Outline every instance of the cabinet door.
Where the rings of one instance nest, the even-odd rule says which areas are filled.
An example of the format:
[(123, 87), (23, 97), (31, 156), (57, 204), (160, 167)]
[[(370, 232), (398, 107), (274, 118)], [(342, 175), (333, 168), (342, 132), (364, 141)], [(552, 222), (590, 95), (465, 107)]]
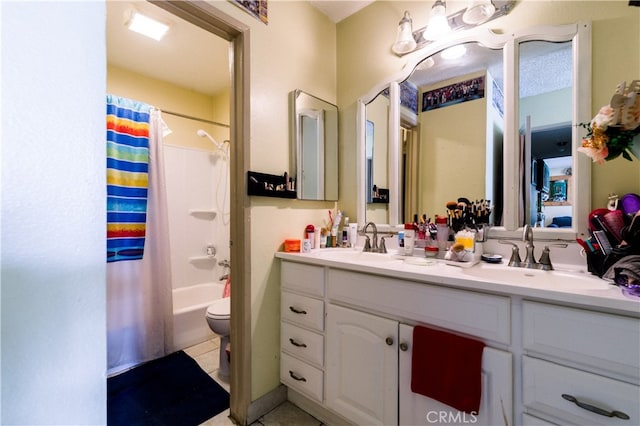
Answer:
[(512, 424), (512, 354), (488, 347), (484, 348), (482, 359), (482, 393), (479, 413), (475, 415), (461, 412), (436, 400), (411, 392), (411, 372), (413, 327), (400, 323), (399, 340), (400, 347), (399, 364), (399, 421), (400, 425), (434, 424), (465, 425), (469, 424), (490, 426)]
[(398, 357), (397, 346), (398, 322), (329, 304), (327, 308), (326, 329), (326, 343), (325, 400), (328, 407), (355, 424), (364, 425), (397, 425), (397, 365)]

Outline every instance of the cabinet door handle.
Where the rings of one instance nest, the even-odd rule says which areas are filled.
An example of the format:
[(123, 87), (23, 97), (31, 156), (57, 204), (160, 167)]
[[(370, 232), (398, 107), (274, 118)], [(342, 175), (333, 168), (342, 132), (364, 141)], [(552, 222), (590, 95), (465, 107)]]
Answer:
[(407, 351), (408, 349), (408, 344), (404, 342), (400, 343), (399, 347), (401, 351)]
[(394, 341), (392, 337), (388, 337), (385, 339), (385, 343), (390, 346), (393, 345)]
[(306, 314), (308, 313), (304, 310), (300, 310), (295, 308), (296, 307), (290, 306), (289, 309), (293, 312), (297, 314), (307, 315)]
[(297, 347), (306, 348), (307, 346), (306, 344), (297, 342), (297, 341), (292, 338), (289, 339), (289, 340), (291, 344)]
[(608, 411), (603, 409), (580, 401), (575, 397), (571, 395), (567, 394), (560, 395), (566, 400), (575, 403), (578, 407), (603, 416), (608, 417), (616, 417), (625, 420), (629, 420), (630, 418), (627, 414), (619, 411)]
[(300, 376), (293, 372), (294, 371), (289, 370), (289, 373), (290, 377), (297, 381), (305, 382), (307, 381), (306, 378)]

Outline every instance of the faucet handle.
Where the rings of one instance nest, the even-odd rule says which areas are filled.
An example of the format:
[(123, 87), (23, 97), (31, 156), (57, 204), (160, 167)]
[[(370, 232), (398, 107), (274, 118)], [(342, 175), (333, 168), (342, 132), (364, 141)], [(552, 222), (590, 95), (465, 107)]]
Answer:
[(393, 234), (389, 234), (381, 237), (380, 242), (380, 244), (378, 248), (378, 253), (387, 253), (386, 245), (385, 242), (385, 238), (391, 237), (395, 236)]
[(554, 269), (550, 259), (550, 247), (556, 247), (565, 248), (569, 245), (565, 243), (556, 243), (545, 246), (539, 260), (538, 264), (539, 269), (544, 270), (552, 270)]
[(507, 241), (499, 241), (500, 244), (507, 244), (512, 245), (512, 253), (509, 261), (508, 266), (515, 267), (520, 267), (522, 262), (519, 252), (519, 248), (517, 244)]
[(364, 235), (366, 239), (363, 249), (363, 252), (370, 252), (371, 250), (371, 243), (370, 238), (368, 235), (364, 234)]

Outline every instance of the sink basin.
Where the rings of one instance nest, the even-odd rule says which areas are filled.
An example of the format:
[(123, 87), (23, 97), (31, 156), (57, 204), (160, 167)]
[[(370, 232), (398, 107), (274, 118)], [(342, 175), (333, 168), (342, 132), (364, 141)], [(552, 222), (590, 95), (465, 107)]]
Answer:
[(348, 249), (322, 249), (316, 250), (311, 253), (311, 256), (329, 260), (336, 260), (348, 262), (371, 263), (389, 262), (394, 261), (399, 261), (403, 259), (403, 257), (398, 255), (394, 252), (386, 253), (382, 253), (364, 252), (360, 250)]
[(500, 282), (510, 284), (519, 284), (534, 288), (569, 290), (605, 290), (611, 287), (609, 283), (596, 277), (581, 272), (551, 271), (546, 271), (533, 269), (510, 267), (503, 265), (491, 265), (482, 263), (470, 268), (463, 270), (463, 274), (495, 282)]

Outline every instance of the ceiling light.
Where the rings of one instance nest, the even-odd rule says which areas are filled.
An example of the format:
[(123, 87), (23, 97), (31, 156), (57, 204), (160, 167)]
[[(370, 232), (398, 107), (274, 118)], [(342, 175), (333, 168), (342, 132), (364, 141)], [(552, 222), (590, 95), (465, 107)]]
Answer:
[(403, 17), (400, 21), (398, 26), (397, 37), (395, 42), (392, 47), (393, 52), (400, 55), (401, 54), (408, 53), (416, 48), (416, 42), (413, 36), (412, 24), (412, 20), (408, 11), (405, 11)]
[(491, 0), (471, 0), (462, 17), (463, 22), (470, 25), (479, 25), (485, 22), (492, 17), (496, 9)]
[(451, 31), (446, 13), (446, 5), (444, 1), (440, 0), (436, 0), (432, 8), (430, 16), (424, 36), (428, 40), (435, 40)]
[(466, 51), (466, 49), (464, 45), (456, 45), (454, 46), (449, 48), (441, 52), (440, 56), (444, 59), (449, 60), (457, 59), (465, 55)]
[(136, 11), (132, 11), (129, 19), (126, 23), (128, 29), (159, 41), (169, 29), (168, 25), (146, 16)]

